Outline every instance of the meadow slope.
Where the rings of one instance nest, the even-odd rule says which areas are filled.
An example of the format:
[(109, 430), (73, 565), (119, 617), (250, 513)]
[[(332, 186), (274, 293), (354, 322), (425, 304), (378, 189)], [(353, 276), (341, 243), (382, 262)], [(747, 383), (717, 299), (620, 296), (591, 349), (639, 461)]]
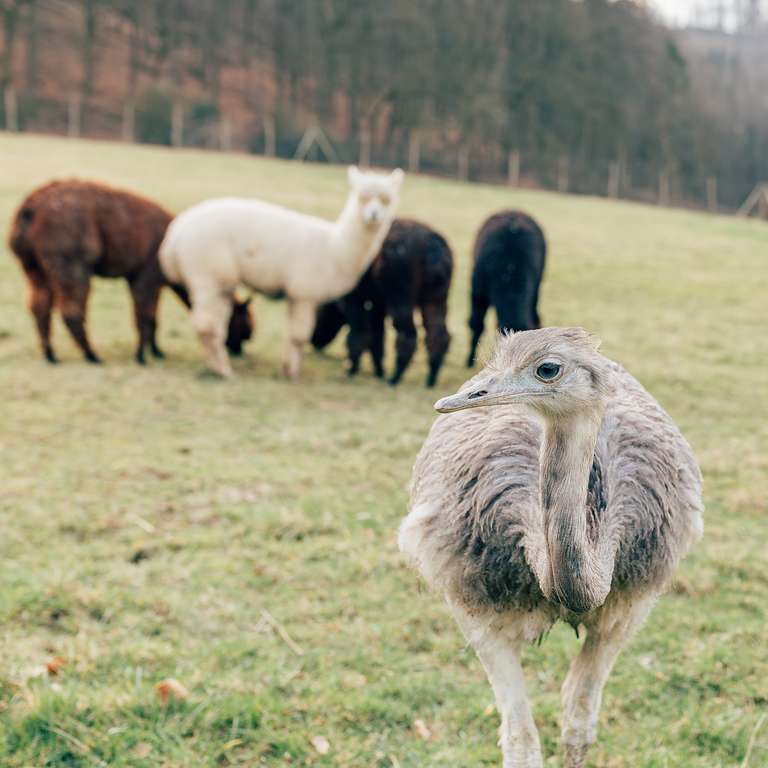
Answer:
[[(589, 764), (606, 768), (712, 768), (743, 765), (753, 732), (749, 768), (768, 767), (768, 724), (754, 731), (768, 710), (768, 660), (765, 640), (768, 597), (768, 382), (765, 298), (768, 294), (768, 224), (594, 199), (406, 177), (401, 213), (430, 222), (449, 239), (458, 260), (449, 320), (454, 342), (436, 392), (425, 390), (424, 349), (396, 391), (364, 373), (351, 382), (343, 374), (341, 340), (325, 355), (307, 354), (303, 383), (291, 386), (279, 376), (285, 307), (278, 302), (257, 301), (257, 334), (229, 383), (202, 374), (202, 358), (187, 315), (172, 295), (164, 296), (159, 335), (168, 360), (141, 368), (132, 361), (134, 338), (126, 285), (117, 281), (97, 281), (89, 310), (92, 338), (106, 365), (85, 365), (57, 320), (53, 338), (63, 363), (54, 369), (41, 362), (25, 302), (25, 281), (3, 242), (0, 261), (0, 766), (312, 766), (469, 768), (500, 765), (491, 689), (442, 605), (400, 561), (394, 534), (406, 507), (410, 467), (434, 416), (432, 402), (464, 381), (469, 254), (475, 232), (485, 215), (504, 207), (523, 207), (543, 223), (551, 248), (540, 309), (546, 325), (583, 325), (604, 339), (603, 352), (625, 364), (669, 411), (692, 443), (706, 478), (706, 534), (645, 626), (621, 656), (606, 689), (600, 735)], [(177, 210), (211, 195), (234, 194), (259, 196), (326, 217), (335, 217), (347, 192), (343, 169), (238, 156), (0, 134), (0, 224), (5, 227), (23, 194), (51, 177), (92, 177), (143, 192)], [(549, 767), (558, 765), (558, 687), (579, 642), (568, 627), (557, 626), (542, 647), (527, 650), (524, 661)], [(153, 686), (171, 676), (189, 688), (189, 698), (163, 708)], [(264, 617), (272, 615), (304, 653), (299, 656)], [(45, 663), (58, 656), (66, 662), (55, 678), (44, 673)], [(433, 737), (425, 742), (413, 731), (416, 718), (425, 721)], [(325, 736), (331, 747), (323, 756), (310, 743), (314, 736)]]

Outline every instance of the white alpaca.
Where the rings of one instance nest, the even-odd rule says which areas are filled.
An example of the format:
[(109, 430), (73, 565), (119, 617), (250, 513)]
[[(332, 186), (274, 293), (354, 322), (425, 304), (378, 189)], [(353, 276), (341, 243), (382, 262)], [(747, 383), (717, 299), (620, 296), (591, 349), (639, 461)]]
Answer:
[(297, 379), (300, 370), (302, 349), (311, 336), (318, 306), (343, 295), (351, 290), (376, 256), (394, 218), (404, 173), (399, 168), (388, 175), (362, 172), (352, 166), (348, 170), (350, 193), (339, 218), (332, 222), (253, 199), (233, 198), (212, 199), (196, 205), (177, 216), (171, 224), (160, 249), (160, 263), (168, 280), (186, 285), (190, 295), (193, 323), (206, 352), (208, 364), (218, 374), (228, 377), (232, 372), (224, 345), (233, 289), (241, 282), (261, 293), (288, 298), (289, 336), (283, 367), (290, 379)]

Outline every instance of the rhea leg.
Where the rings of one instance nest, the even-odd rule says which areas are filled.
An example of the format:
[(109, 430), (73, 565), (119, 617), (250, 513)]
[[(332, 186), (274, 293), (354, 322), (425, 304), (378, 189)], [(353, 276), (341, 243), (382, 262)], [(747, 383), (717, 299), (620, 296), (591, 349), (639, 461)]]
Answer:
[(429, 372), (426, 384), (430, 388), (434, 386), (444, 358), (450, 343), (450, 335), (446, 326), (447, 305), (445, 300), (437, 302), (432, 302), (422, 306), (421, 311), (426, 337), (426, 343), (429, 361)]
[(51, 315), (53, 304), (53, 291), (44, 272), (34, 261), (23, 261), (22, 265), (27, 276), (29, 285), (29, 293), (28, 306), (35, 319), (41, 349), (46, 360), (50, 363), (58, 362), (52, 347), (50, 339)]
[(228, 378), (232, 376), (232, 371), (225, 345), (227, 326), (232, 308), (231, 293), (222, 291), (218, 292), (210, 292), (206, 290), (196, 290), (192, 287), (192, 318), (194, 326), (204, 350), (209, 368), (223, 378)]
[(449, 600), (449, 606), (468, 642), (473, 646), (493, 688), (501, 721), (499, 742), (503, 752), (503, 768), (542, 768), (543, 764), (537, 728), (533, 719), (527, 696), (524, 677), (519, 655), (523, 640), (495, 625), (487, 619), (479, 619), (471, 615), (455, 602)]
[(300, 373), (302, 354), (305, 344), (310, 340), (316, 320), (317, 305), (312, 302), (289, 300), (289, 339), (284, 360), (284, 372), (290, 380), (297, 381)]
[(585, 641), (579, 654), (573, 661), (561, 691), (561, 698), (563, 710), (562, 736), (565, 752), (565, 768), (583, 768), (586, 764), (586, 757), (590, 745), (595, 741), (603, 688), (619, 652), (633, 633), (648, 615), (654, 601), (654, 597), (644, 597), (630, 607), (626, 603), (603, 609), (593, 624), (588, 627)]

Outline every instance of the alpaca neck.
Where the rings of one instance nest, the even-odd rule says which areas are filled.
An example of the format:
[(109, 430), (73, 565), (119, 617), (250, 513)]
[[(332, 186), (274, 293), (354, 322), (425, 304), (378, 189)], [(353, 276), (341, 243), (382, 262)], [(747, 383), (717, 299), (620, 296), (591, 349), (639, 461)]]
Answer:
[(601, 539), (599, 528), (596, 541), (589, 540), (586, 505), (589, 478), (602, 417), (601, 411), (546, 420), (540, 460), (540, 488), (544, 535), (548, 560), (548, 579), (552, 598), (573, 612), (584, 613), (602, 604), (610, 591), (615, 552), (611, 551), (609, 543)]
[(365, 225), (360, 213), (356, 197), (353, 192), (348, 198), (344, 208), (334, 224), (333, 251), (338, 280), (347, 284), (343, 291), (345, 293), (354, 287), (365, 270), (369, 267), (379, 250), (388, 230), (390, 221), (383, 220), (375, 225)]

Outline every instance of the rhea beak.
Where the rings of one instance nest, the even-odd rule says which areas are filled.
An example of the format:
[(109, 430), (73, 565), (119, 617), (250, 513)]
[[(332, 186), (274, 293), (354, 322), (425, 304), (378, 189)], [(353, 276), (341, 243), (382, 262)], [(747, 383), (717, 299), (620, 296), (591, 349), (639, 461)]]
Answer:
[(478, 382), (471, 388), (453, 395), (442, 398), (435, 403), (434, 408), (441, 413), (450, 413), (471, 408), (518, 403), (523, 399), (541, 393), (517, 390), (512, 386), (491, 379), (484, 382)]

